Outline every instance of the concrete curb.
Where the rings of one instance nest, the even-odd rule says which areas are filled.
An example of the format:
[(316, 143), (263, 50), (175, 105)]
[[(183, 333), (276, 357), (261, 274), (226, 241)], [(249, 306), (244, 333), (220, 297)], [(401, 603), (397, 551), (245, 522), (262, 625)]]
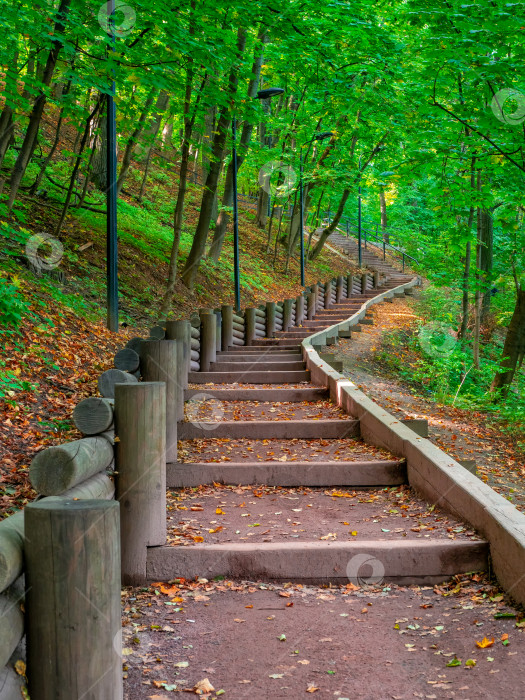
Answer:
[(489, 541), (493, 569), (501, 585), (516, 602), (525, 605), (525, 516), (510, 503), (427, 439), (418, 437), (414, 432), (369, 398), (351, 382), (321, 360), (313, 346), (323, 346), (328, 338), (337, 337), (339, 330), (348, 330), (362, 318), (370, 306), (414, 287), (419, 283), (417, 278), (381, 294), (363, 304), (360, 310), (346, 320), (307, 338), (302, 342), (303, 354), (313, 383), (328, 388), (332, 399), (345, 410), (360, 421), (362, 438), (368, 443), (389, 449), (392, 453), (407, 460), (408, 482), (424, 498), (467, 522)]

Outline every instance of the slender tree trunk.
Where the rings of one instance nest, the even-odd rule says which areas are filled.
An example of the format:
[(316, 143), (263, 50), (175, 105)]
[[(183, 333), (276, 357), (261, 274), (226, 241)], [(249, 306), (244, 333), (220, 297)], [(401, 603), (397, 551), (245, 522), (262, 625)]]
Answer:
[[(230, 217), (227, 207), (231, 207), (233, 202), (233, 164), (231, 160), (227, 169), (223, 196), (222, 201), (222, 208), (219, 213), (209, 254), (209, 256), (214, 262), (218, 261), (223, 247), (226, 230)], [(247, 95), (249, 99), (253, 99), (256, 95), (262, 66), (263, 56), (263, 50), (260, 49), (258, 44), (254, 61), (252, 69), (252, 78), (249, 84)], [(250, 142), (253, 130), (253, 125), (250, 121), (245, 121), (238, 146), (238, 151), (237, 163), (239, 171), (245, 159), (244, 153)], [(258, 41), (264, 45), (265, 31), (259, 33)]]
[[(11, 190), (7, 209), (12, 210), (21, 182), (34, 149), (38, 135), (40, 123), (46, 102), (46, 96), (43, 90), (37, 97), (33, 106), (25, 136), (20, 152), (14, 165), (10, 183)], [(52, 48), (48, 56), (41, 82), (47, 87), (50, 85), (62, 45), (61, 39), (54, 39)], [(68, 14), (71, 0), (61, 0), (54, 27), (54, 36), (63, 35), (65, 31), (65, 24)]]
[(338, 225), (342, 217), (346, 203), (350, 194), (351, 189), (345, 189), (342, 195), (335, 215), (329, 226), (323, 230), (319, 239), (309, 255), (309, 260), (315, 260), (321, 252), (325, 242)]
[(117, 182), (117, 196), (119, 196), (130, 167), (134, 149), (142, 132), (150, 110), (153, 104), (156, 89), (152, 88), (147, 98), (143, 109), (136, 124), (135, 128), (132, 133), (127, 142), (123, 157), (120, 171)]
[(501, 389), (504, 396), (506, 395), (515, 375), (517, 369), (523, 361), (525, 354), (525, 287), (517, 286), (517, 292), (516, 305), (508, 328), (503, 350), (501, 365), (505, 371), (496, 373), (490, 390), (494, 392)]
[(481, 323), (482, 327), (490, 312), (491, 290), (491, 281), (493, 265), (493, 209), (481, 211), (481, 242), (482, 246), (481, 251), (481, 268), (483, 271), (483, 284), (481, 314)]
[[(223, 161), (228, 127), (230, 123), (230, 115), (228, 107), (224, 107), (221, 111), (213, 144), (210, 170), (206, 179), (200, 210), (199, 218), (191, 249), (182, 274), (182, 280), (189, 289), (193, 289), (201, 259), (204, 253), (212, 215), (213, 200), (216, 195), (219, 173)], [(246, 29), (242, 27), (238, 29), (237, 42), (237, 61), (230, 71), (228, 91), (229, 96), (233, 98), (237, 90), (238, 80), (238, 65), (246, 44)]]
[(386, 200), (385, 196), (384, 187), (381, 186), (379, 192), (380, 202), (381, 224), (383, 240), (386, 244), (390, 242), (389, 237), (387, 217), (387, 211)]

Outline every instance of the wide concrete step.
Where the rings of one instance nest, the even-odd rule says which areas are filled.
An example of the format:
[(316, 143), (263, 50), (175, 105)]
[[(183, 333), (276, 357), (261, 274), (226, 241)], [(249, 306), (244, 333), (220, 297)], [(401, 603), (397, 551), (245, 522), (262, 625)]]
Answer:
[(258, 352), (244, 353), (232, 353), (234, 352), (217, 353), (217, 362), (235, 362), (270, 361), (270, 362), (277, 361), (277, 362), (302, 361), (302, 352), (297, 352), (293, 353), (285, 351), (274, 353), (264, 352), (262, 355), (259, 350)]
[(271, 360), (267, 357), (260, 359), (242, 362), (228, 361), (221, 360), (216, 362), (211, 362), (210, 371), (221, 372), (250, 371), (298, 371), (305, 369), (305, 365), (302, 359), (298, 361), (290, 360)]
[(233, 389), (211, 388), (207, 387), (202, 389), (189, 389), (185, 390), (184, 395), (185, 400), (189, 400), (195, 396), (203, 396), (203, 394), (208, 398), (214, 398), (226, 401), (247, 401), (270, 402), (312, 402), (328, 397), (329, 393), (327, 389), (314, 387), (282, 388), (237, 388)]
[(247, 354), (271, 356), (272, 355), (279, 357), (283, 354), (297, 354), (301, 352), (300, 345), (296, 343), (297, 344), (291, 344), (286, 347), (281, 347), (277, 345), (270, 345), (266, 347), (256, 346), (237, 346), (231, 347), (226, 351), (217, 353), (218, 358), (221, 354), (236, 355), (242, 355)]
[(225, 384), (236, 383), (252, 384), (291, 383), (306, 382), (310, 380), (310, 373), (307, 369), (303, 371), (272, 371), (218, 372), (190, 372), (188, 379), (190, 383), (204, 384), (211, 383)]
[(273, 580), (309, 583), (324, 583), (345, 584), (349, 581), (355, 585), (380, 584), (384, 581), (404, 585), (431, 585), (442, 582), (457, 574), (487, 570), (489, 545), (483, 541), (425, 540), (398, 540), (336, 541), (269, 542), (248, 543), (236, 542), (181, 547), (171, 546), (149, 547), (147, 554), (147, 577), (149, 581), (165, 581), (180, 577), (190, 580), (202, 577), (210, 579), (220, 576), (243, 580)]
[(302, 420), (266, 421), (254, 420), (242, 422), (238, 421), (221, 421), (209, 422), (197, 420), (193, 422), (182, 421), (178, 425), (178, 438), (182, 440), (187, 439), (211, 438), (250, 439), (341, 439), (360, 436), (360, 430), (359, 421), (351, 419), (330, 419), (326, 420), (304, 419)]
[(202, 484), (210, 484), (214, 483), (240, 485), (263, 484), (270, 486), (292, 487), (297, 486), (342, 486), (367, 487), (400, 485), (407, 482), (406, 464), (402, 461), (387, 460), (377, 461), (361, 462), (329, 461), (307, 462), (281, 462), (277, 461), (255, 462), (180, 463), (167, 465), (167, 488), (196, 487)]

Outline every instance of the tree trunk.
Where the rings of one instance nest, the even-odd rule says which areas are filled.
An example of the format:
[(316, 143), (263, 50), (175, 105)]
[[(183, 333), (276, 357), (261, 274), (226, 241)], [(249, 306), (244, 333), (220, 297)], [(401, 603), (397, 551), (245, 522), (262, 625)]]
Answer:
[(117, 182), (117, 197), (119, 196), (130, 167), (134, 149), (142, 131), (153, 102), (156, 89), (152, 88), (147, 98), (143, 109), (136, 124), (135, 128), (132, 133), (127, 142), (123, 157), (120, 171)]
[[(20, 152), (13, 168), (10, 184), (11, 189), (8, 204), (9, 211), (11, 211), (19, 188), (36, 143), (41, 119), (46, 102), (46, 93), (42, 90), (37, 97), (33, 106), (25, 136)], [(50, 85), (62, 45), (62, 41), (54, 38), (52, 48), (48, 55), (41, 83), (46, 87)], [(61, 0), (56, 19), (53, 32), (55, 36), (64, 34), (66, 21), (71, 0)]]
[[(222, 208), (219, 213), (209, 254), (209, 257), (216, 262), (218, 261), (223, 247), (226, 230), (230, 217), (229, 211), (224, 207), (231, 207), (233, 202), (233, 164), (230, 160), (227, 170), (222, 201)], [(237, 159), (237, 169), (240, 170), (245, 158), (244, 153), (250, 142), (253, 130), (253, 125), (250, 121), (245, 121), (243, 127), (239, 144), (239, 151)], [(259, 54), (255, 56), (252, 71), (253, 76), (249, 84), (247, 95), (249, 100), (255, 98), (259, 82), (263, 58), (263, 51), (261, 50)], [(265, 32), (259, 33), (259, 41), (264, 44)]]
[(523, 361), (525, 354), (525, 287), (518, 287), (516, 303), (513, 314), (508, 329), (502, 355), (501, 366), (506, 370), (496, 374), (492, 383), (491, 391), (502, 390), (503, 395), (506, 395), (515, 375), (517, 369)]
[(480, 229), (481, 257), (482, 282), (483, 287), (482, 294), (481, 319), (480, 320), (482, 327), (490, 311), (491, 289), (491, 281), (493, 265), (493, 223), (492, 210), (481, 210)]
[(387, 212), (386, 201), (384, 189), (381, 185), (379, 192), (380, 202), (381, 221), (381, 225), (383, 237), (383, 241), (386, 243), (390, 243), (389, 237), (389, 233), (387, 227)]
[[(204, 253), (212, 214), (213, 201), (216, 194), (219, 174), (223, 159), (228, 127), (230, 123), (229, 107), (222, 107), (213, 144), (210, 170), (206, 179), (200, 210), (199, 218), (191, 249), (182, 274), (182, 279), (185, 285), (191, 290), (194, 285), (201, 259)], [(232, 99), (237, 91), (238, 79), (238, 65), (246, 43), (246, 29), (242, 27), (238, 29), (237, 42), (237, 60), (230, 70), (228, 92)]]
[(325, 242), (338, 225), (342, 217), (346, 203), (350, 193), (350, 189), (345, 189), (340, 200), (335, 216), (329, 226), (323, 230), (319, 239), (309, 255), (309, 260), (315, 260), (321, 252)]

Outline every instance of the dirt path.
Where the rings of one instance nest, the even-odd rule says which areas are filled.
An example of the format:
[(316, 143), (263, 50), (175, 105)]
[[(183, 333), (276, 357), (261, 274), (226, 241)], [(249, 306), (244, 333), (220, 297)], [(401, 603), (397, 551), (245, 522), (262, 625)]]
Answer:
[(355, 333), (351, 340), (340, 340), (335, 357), (343, 361), (344, 375), (348, 377), (380, 405), (397, 417), (408, 418), (427, 418), (429, 422), (429, 432), (431, 441), (456, 459), (475, 461), (481, 478), (496, 491), (505, 497), (521, 510), (525, 512), (525, 462), (523, 454), (519, 454), (507, 436), (497, 427), (490, 424), (484, 414), (442, 405), (418, 395), (412, 387), (389, 375), (384, 366), (376, 360), (375, 352), (381, 341), (382, 334), (393, 329), (411, 325), (415, 319), (412, 300), (400, 298), (389, 304), (384, 304), (373, 307), (374, 326), (363, 326), (362, 333)]

